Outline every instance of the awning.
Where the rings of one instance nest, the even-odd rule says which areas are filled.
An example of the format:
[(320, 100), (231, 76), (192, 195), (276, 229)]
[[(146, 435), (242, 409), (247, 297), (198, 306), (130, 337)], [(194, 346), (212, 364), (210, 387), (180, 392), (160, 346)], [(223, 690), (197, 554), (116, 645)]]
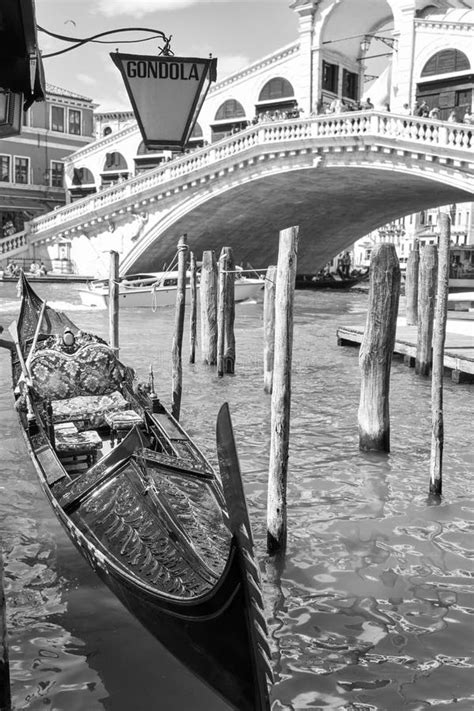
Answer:
[(0, 87), (16, 93), (22, 93), (25, 98), (25, 110), (35, 101), (45, 100), (45, 86), (44, 71), (40, 52), (37, 40), (37, 31), (34, 0), (1, 0), (0, 19)]

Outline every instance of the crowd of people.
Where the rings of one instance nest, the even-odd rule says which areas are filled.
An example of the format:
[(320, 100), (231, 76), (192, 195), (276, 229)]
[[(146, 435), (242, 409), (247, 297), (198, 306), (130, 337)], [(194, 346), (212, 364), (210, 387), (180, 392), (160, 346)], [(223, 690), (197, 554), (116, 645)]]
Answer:
[(462, 123), (470, 125), (474, 125), (474, 117), (470, 108), (465, 108), (462, 115), (462, 108), (452, 109), (447, 116), (442, 116), (440, 106), (434, 106), (430, 108), (429, 104), (424, 100), (416, 101), (412, 112), (407, 104), (404, 105), (404, 112), (411, 114), (415, 116), (433, 119), (444, 120), (451, 123)]

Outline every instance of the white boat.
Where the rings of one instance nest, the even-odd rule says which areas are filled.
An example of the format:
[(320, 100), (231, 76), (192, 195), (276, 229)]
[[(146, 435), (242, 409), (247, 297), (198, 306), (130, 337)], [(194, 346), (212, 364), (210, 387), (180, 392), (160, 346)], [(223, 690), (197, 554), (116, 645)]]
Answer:
[[(168, 271), (164, 272), (146, 272), (128, 275), (119, 280), (119, 308), (133, 308), (143, 307), (155, 309), (176, 305), (176, 296), (178, 276), (178, 271)], [(79, 291), (81, 301), (85, 306), (103, 309), (108, 308), (109, 296), (109, 288), (108, 279), (90, 281), (86, 288)], [(235, 303), (263, 298), (264, 278), (254, 278), (238, 273), (235, 280)], [(186, 297), (189, 301), (190, 290), (189, 273), (187, 277)], [(199, 294), (199, 280), (198, 282), (198, 296)]]
[(454, 312), (460, 316), (465, 313), (470, 313), (474, 319), (474, 291), (467, 291), (448, 294), (448, 311)]

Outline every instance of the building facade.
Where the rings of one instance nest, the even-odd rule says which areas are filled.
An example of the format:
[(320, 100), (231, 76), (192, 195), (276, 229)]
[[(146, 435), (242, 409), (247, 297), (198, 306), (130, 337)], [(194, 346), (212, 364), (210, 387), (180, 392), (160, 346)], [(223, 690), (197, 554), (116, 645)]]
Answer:
[(92, 100), (54, 86), (47, 85), (45, 101), (35, 103), (24, 113), (21, 134), (0, 140), (0, 237), (23, 230), (25, 222), (66, 203), (66, 192), (64, 182), (64, 158), (93, 140), (94, 136), (93, 110), (94, 106)]

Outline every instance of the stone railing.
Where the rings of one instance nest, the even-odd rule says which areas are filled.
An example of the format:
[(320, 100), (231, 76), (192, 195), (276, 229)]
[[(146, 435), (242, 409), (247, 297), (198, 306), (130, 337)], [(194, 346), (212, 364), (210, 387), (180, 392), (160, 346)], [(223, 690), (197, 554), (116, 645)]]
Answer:
[(13, 256), (18, 253), (22, 253), (28, 245), (28, 236), (26, 230), (0, 239), (0, 260), (4, 259), (8, 256)]
[[(42, 233), (70, 226), (77, 222), (91, 222), (95, 219), (107, 219), (109, 210), (139, 208), (144, 195), (202, 169), (209, 169), (230, 158), (242, 155), (249, 149), (258, 146), (262, 148), (279, 143), (286, 148), (312, 138), (316, 147), (327, 143), (326, 139), (340, 138), (343, 145), (345, 138), (360, 136), (370, 141), (388, 139), (395, 141), (398, 148), (422, 152), (424, 146), (430, 154), (437, 153), (444, 157), (453, 151), (457, 160), (466, 159), (471, 162), (474, 154), (474, 127), (423, 118), (373, 111), (369, 112), (349, 112), (337, 115), (321, 115), (305, 119), (283, 120), (253, 125), (234, 135), (213, 144), (176, 158), (152, 170), (35, 219), (29, 225), (30, 239)], [(7, 253), (6, 245), (17, 236), (0, 240), (0, 249)], [(329, 144), (335, 145), (332, 139)]]

